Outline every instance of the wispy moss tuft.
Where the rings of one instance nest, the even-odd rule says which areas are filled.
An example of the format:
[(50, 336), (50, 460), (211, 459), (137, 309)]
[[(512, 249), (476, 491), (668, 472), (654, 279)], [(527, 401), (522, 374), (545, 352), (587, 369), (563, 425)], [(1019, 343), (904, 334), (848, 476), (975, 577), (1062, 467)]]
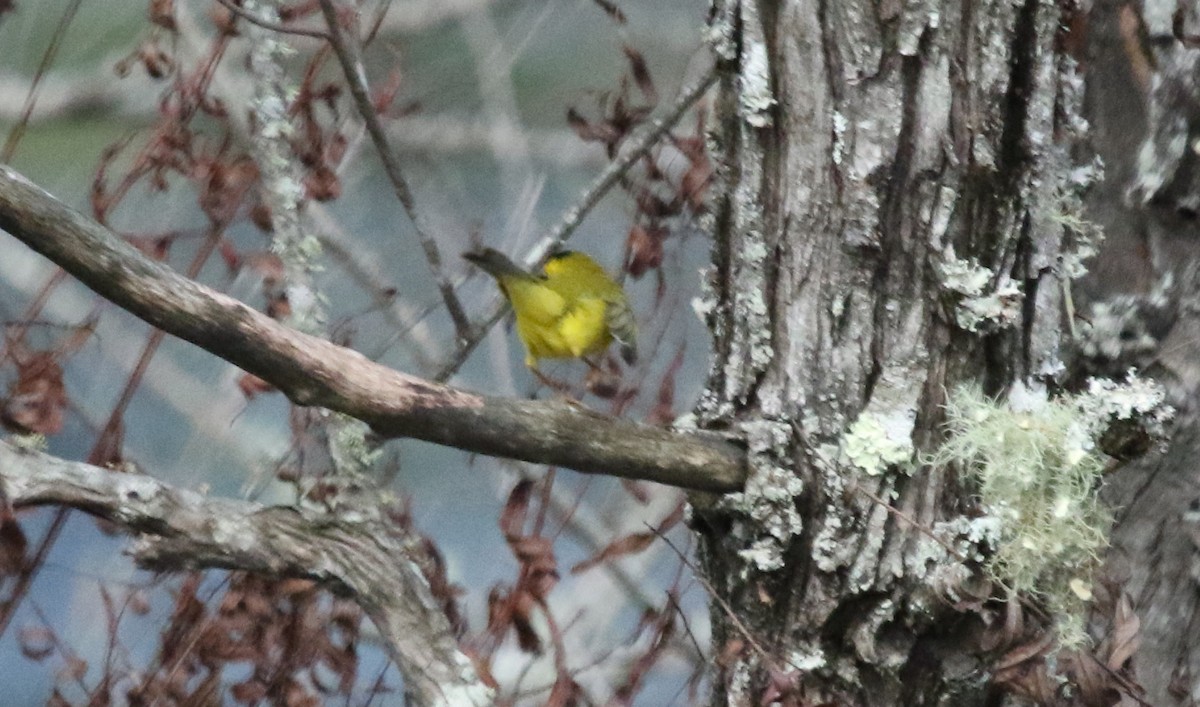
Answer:
[(1131, 378), (1127, 383), (1093, 386), (1088, 392), (1050, 400), (1042, 393), (1020, 387), (1007, 403), (986, 397), (978, 388), (962, 388), (952, 393), (946, 406), (948, 439), (925, 461), (932, 465), (958, 467), (975, 485), (983, 511), (998, 521), (1000, 530), (996, 545), (985, 563), (985, 572), (1012, 592), (1037, 596), (1057, 619), (1060, 642), (1067, 647), (1085, 642), (1084, 621), (1086, 605), (1091, 596), (1091, 576), (1099, 563), (1113, 519), (1111, 511), (1097, 499), (1108, 458), (1097, 448), (1097, 441), (1114, 418), (1125, 416), (1113, 404), (1126, 397), (1146, 397), (1146, 405), (1126, 414), (1159, 415), (1164, 408), (1161, 397), (1146, 393), (1148, 384)]

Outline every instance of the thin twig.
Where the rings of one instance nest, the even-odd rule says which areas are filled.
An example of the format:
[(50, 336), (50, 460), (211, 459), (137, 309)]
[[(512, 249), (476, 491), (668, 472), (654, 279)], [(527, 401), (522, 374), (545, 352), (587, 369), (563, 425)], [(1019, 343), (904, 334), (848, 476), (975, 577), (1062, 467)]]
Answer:
[[(583, 193), (576, 204), (564, 214), (560, 221), (542, 236), (531, 250), (526, 263), (540, 263), (566, 241), (587, 215), (636, 162), (642, 158), (682, 117), (691, 106), (703, 96), (719, 77), (715, 63), (698, 81), (683, 91), (666, 115), (632, 136), (623, 146), (623, 152), (608, 165)], [(506, 300), (501, 300), (489, 315), (472, 329), (469, 337), (462, 339), (447, 364), (434, 376), (434, 380), (444, 382), (458, 370), (482, 340), (486, 333), (508, 313), (509, 306)]]
[(330, 39), (328, 34), (319, 30), (312, 30), (290, 27), (264, 19), (236, 5), (230, 0), (218, 0), (216, 1), (236, 15), (249, 22), (265, 29), (285, 34), (311, 37), (326, 40)]
[(17, 146), (27, 127), (37, 100), (39, 87), (47, 74), (57, 55), (68, 28), (73, 21), (83, 0), (74, 0), (64, 11), (33, 78), (33, 82), (28, 92), (20, 117), (10, 131), (0, 152), (0, 163), (10, 163)]
[(362, 118), (397, 197), (412, 222), (433, 276), (455, 328), (458, 341), (465, 342), (478, 337), (471, 330), (470, 322), (455, 292), (453, 284), (443, 271), (440, 252), (423, 213), (417, 210), (411, 191), (388, 140), (368, 90), (365, 68), (362, 62), (357, 37), (352, 40), (343, 32), (333, 0), (320, 0), (320, 5), (328, 26), (328, 36), (346, 78), (352, 98)]
[(959, 552), (951, 545), (943, 539), (939, 537), (929, 528), (888, 503), (875, 494), (858, 485), (854, 485), (853, 490), (862, 494), (894, 516), (898, 518), (943, 547), (946, 552), (960, 562), (967, 563), (968, 559)]
[[(727, 602), (720, 596), (699, 570), (673, 542), (662, 532), (646, 523), (647, 528), (661, 539), (680, 559), (692, 572), (694, 577), (701, 585), (730, 621), (734, 628), (745, 640), (750, 647), (770, 666), (779, 666), (778, 659), (765, 649), (755, 638), (749, 629), (742, 621)], [(803, 670), (792, 664), (785, 659), (788, 665), (798, 670)]]

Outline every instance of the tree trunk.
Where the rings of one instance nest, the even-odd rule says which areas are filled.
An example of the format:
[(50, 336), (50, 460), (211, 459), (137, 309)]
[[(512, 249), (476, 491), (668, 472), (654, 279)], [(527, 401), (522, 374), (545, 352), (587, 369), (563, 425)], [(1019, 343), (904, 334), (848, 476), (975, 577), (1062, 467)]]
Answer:
[[(788, 704), (902, 705), (983, 704), (989, 688), (977, 620), (951, 610), (941, 570), (960, 561), (937, 551), (928, 529), (969, 512), (964, 485), (944, 467), (916, 466), (911, 476), (888, 454), (874, 474), (846, 461), (844, 435), (868, 417), (907, 459), (935, 445), (947, 392), (969, 382), (997, 395), (1018, 380), (1044, 379), (1058, 371), (1065, 277), (1074, 254), (1064, 225), (1080, 212), (1080, 193), (1091, 175), (1071, 157), (1083, 126), (1078, 117), (1083, 90), (1060, 40), (1072, 18), (1051, 2), (775, 2), (717, 1), (712, 32), (728, 71), (721, 86), (714, 137), (721, 181), (712, 221), (716, 241), (709, 318), (717, 354), (698, 416), (708, 427), (738, 430), (747, 438), (753, 475), (745, 493), (715, 504), (695, 497), (693, 524), (702, 537), (703, 567), (713, 585), (714, 652), (723, 656), (715, 680), (713, 704), (756, 705), (770, 697)], [(987, 283), (974, 289), (953, 275), (975, 264)]]
[(1093, 143), (1105, 162), (1106, 182), (1089, 200), (1089, 212), (1107, 231), (1103, 250), (1082, 285), (1090, 318), (1110, 321), (1121, 347), (1110, 350), (1103, 364), (1113, 368), (1143, 366), (1167, 386), (1180, 418), (1166, 452), (1113, 474), (1105, 495), (1120, 512), (1108, 559), (1110, 580), (1122, 583), (1140, 620), (1137, 672), (1148, 704), (1163, 706), (1200, 704), (1200, 607), (1196, 600), (1200, 577), (1197, 456), (1200, 452), (1200, 421), (1195, 402), (1200, 374), (1200, 315), (1194, 305), (1199, 289), (1197, 247), (1200, 238), (1200, 156), (1193, 141), (1200, 130), (1200, 15), (1196, 3), (1148, 0), (1140, 7), (1115, 0), (1096, 2), (1089, 31), (1088, 118), (1094, 127)]

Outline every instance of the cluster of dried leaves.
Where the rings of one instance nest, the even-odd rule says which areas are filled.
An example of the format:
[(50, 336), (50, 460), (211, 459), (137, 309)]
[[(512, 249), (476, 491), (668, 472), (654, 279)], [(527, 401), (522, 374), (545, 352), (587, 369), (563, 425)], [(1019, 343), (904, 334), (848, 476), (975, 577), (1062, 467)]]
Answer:
[[(362, 612), (350, 601), (330, 597), (308, 580), (276, 580), (240, 574), (230, 576), (224, 588), (204, 587), (203, 575), (195, 573), (185, 577), (176, 590), (171, 617), (161, 626), (158, 652), (147, 666), (133, 665), (129, 648), (121, 643), (122, 621), (127, 616), (144, 617), (151, 612), (150, 601), (142, 589), (131, 590), (118, 602), (105, 587), (101, 591), (110, 644), (98, 677), (88, 684), (89, 663), (74, 653), (47, 623), (23, 628), (19, 636), (22, 653), (34, 662), (57, 656), (62, 662), (49, 703), (53, 705), (80, 704), (77, 694), (85, 695), (88, 705), (218, 705), (226, 694), (237, 704), (260, 704), (264, 699), (290, 707), (318, 707), (337, 697), (345, 700), (355, 692), (359, 667), (358, 646)], [(390, 691), (380, 677), (370, 687), (369, 696), (383, 695)], [(230, 674), (239, 676), (230, 684)]]
[[(664, 258), (664, 243), (673, 231), (674, 220), (703, 212), (713, 174), (705, 141), (705, 112), (700, 110), (693, 133), (689, 135), (669, 135), (670, 149), (663, 146), (651, 151), (640, 161), (641, 171), (637, 178), (628, 175), (621, 180), (635, 207), (634, 221), (626, 237), (625, 270), (636, 279), (651, 271), (659, 271)], [(567, 122), (582, 140), (601, 144), (610, 160), (617, 158), (622, 143), (649, 119), (659, 100), (659, 95), (644, 57), (632, 47), (624, 46), (624, 52), (629, 65), (629, 73), (622, 78), (616, 93), (602, 92), (597, 99), (599, 118), (590, 120), (574, 107), (567, 111)], [(632, 96), (631, 84), (636, 86), (643, 102), (638, 104)]]
[[(1046, 630), (1044, 620), (1028, 618), (1025, 606), (1019, 602), (1006, 602), (1003, 621), (983, 633), (981, 647), (997, 656), (990, 665), (994, 685), (1040, 705), (1069, 705), (1081, 707), (1100, 707), (1146, 705), (1143, 689), (1137, 681), (1133, 658), (1140, 643), (1140, 623), (1129, 597), (1117, 583), (1102, 584), (1093, 604), (1092, 622), (1103, 635), (1093, 648), (1068, 651), (1059, 650), (1054, 632)], [(1055, 652), (1058, 660), (1047, 660)]]
[[(550, 475), (541, 481), (525, 480), (519, 482), (510, 493), (498, 523), (517, 565), (516, 578), (511, 585), (492, 588), (488, 598), (488, 621), (484, 632), (468, 641), (469, 650), (485, 678), (496, 685), (490, 666), (503, 643), (511, 636), (521, 651), (539, 657), (546, 650), (545, 639), (536, 626), (543, 622), (548, 632), (555, 669), (555, 680), (543, 702), (550, 707), (563, 707), (579, 704), (586, 696), (568, 665), (563, 630), (549, 606), (549, 595), (560, 579), (557, 560), (554, 553), (554, 537), (545, 533), (548, 492), (555, 476)], [(668, 591), (665, 604), (660, 608), (646, 608), (628, 644), (645, 646), (629, 663), (622, 681), (614, 686), (610, 705), (630, 705), (643, 686), (646, 676), (664, 654), (678, 630), (681, 622), (678, 606), (678, 575), (675, 586)], [(612, 541), (593, 556), (571, 568), (571, 574), (580, 574), (617, 559), (644, 551), (658, 538), (683, 520), (683, 504), (681, 500), (672, 513), (652, 529), (627, 535)], [(694, 695), (704, 666), (698, 664), (691, 685)]]

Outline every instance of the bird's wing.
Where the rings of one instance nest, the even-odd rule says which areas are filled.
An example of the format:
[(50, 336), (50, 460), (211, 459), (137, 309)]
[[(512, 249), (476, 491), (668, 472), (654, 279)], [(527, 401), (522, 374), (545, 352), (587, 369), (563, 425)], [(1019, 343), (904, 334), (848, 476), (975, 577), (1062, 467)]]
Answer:
[(540, 325), (552, 325), (563, 316), (567, 309), (566, 299), (560, 294), (547, 286), (542, 280), (534, 278), (526, 279), (517, 279), (513, 278), (502, 283), (518, 315)]
[(605, 322), (606, 303), (603, 299), (594, 297), (579, 297), (566, 309), (556, 325), (558, 332), (571, 351), (572, 355), (578, 357), (598, 352), (607, 346), (609, 340)]
[(622, 357), (626, 363), (632, 365), (636, 363), (637, 357), (637, 330), (635, 317), (627, 299), (623, 295), (610, 298), (606, 301), (605, 319), (609, 330), (619, 345)]

